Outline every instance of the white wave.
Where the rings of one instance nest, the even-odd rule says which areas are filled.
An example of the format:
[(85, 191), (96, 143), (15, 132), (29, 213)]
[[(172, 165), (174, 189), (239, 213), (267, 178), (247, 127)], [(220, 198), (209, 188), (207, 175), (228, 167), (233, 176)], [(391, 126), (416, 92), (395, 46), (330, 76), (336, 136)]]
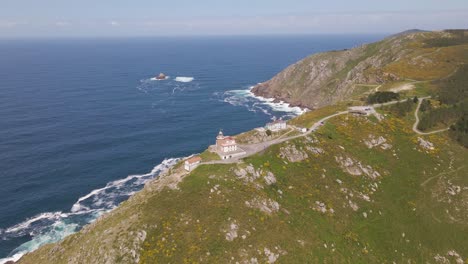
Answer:
[(297, 116), (301, 115), (308, 111), (308, 109), (307, 108), (303, 108), (296, 106), (291, 106), (290, 104), (283, 101), (277, 102), (273, 102), (276, 100), (273, 98), (266, 98), (261, 96), (257, 96), (252, 92), (253, 86), (249, 88), (248, 92), (248, 96), (252, 97), (258, 100), (263, 102), (267, 105), (269, 106), (275, 111), (285, 112), (292, 113)]
[(176, 164), (182, 158), (172, 158), (164, 160), (161, 164), (156, 166), (148, 173), (140, 175), (131, 175), (123, 179), (117, 180), (107, 183), (105, 187), (94, 190), (78, 199), (76, 203), (72, 206), (69, 213), (57, 212), (48, 212), (39, 214), (11, 227), (4, 230), (0, 230), (0, 239), (6, 240), (27, 235), (33, 236), (31, 240), (21, 245), (10, 253), (7, 258), (0, 259), (0, 264), (4, 263), (11, 260), (16, 261), (23, 255), (36, 249), (42, 245), (48, 243), (56, 242), (77, 231), (83, 226), (90, 223), (106, 212), (110, 211), (117, 207), (119, 203), (123, 201), (141, 189), (147, 181), (156, 177)]
[(160, 81), (167, 80), (171, 77), (169, 76), (165, 76), (165, 78), (164, 79), (160, 79), (156, 77), (153, 77), (148, 80), (152, 81)]
[(274, 114), (270, 111), (278, 112), (282, 112), (291, 117), (298, 116), (308, 111), (308, 109), (297, 107), (293, 107), (288, 103), (281, 101), (276, 103), (274, 98), (266, 98), (259, 96), (257, 96), (251, 91), (253, 87), (248, 88), (250, 89), (238, 90), (231, 90), (224, 93), (223, 97), (223, 101), (230, 104), (234, 106), (242, 106), (246, 107), (250, 111), (255, 112), (260, 111), (268, 115), (272, 116)]
[(42, 220), (53, 220), (58, 219), (61, 217), (66, 217), (66, 215), (61, 212), (49, 212), (45, 213), (42, 213), (16, 225), (6, 229), (3, 233), (16, 233), (22, 230), (29, 228), (32, 224)]
[(21, 252), (19, 253), (14, 254), (10, 257), (5, 258), (1, 259), (0, 260), (0, 264), (4, 264), (10, 261), (17, 262), (23, 255), (27, 253), (28, 252)]
[(29, 252), (33, 251), (37, 249), (42, 245), (56, 242), (71, 234), (75, 233), (79, 227), (78, 224), (70, 223), (68, 224), (62, 221), (58, 221), (53, 224), (48, 232), (44, 234), (40, 234), (35, 236), (29, 241), (23, 244), (17, 248), (11, 253), (9, 257), (0, 260), (0, 264), (6, 263), (6, 262), (11, 260), (13, 261), (17, 261), (25, 254)]
[(176, 77), (174, 80), (178, 82), (182, 82), (186, 83), (191, 82), (194, 80), (194, 77)]

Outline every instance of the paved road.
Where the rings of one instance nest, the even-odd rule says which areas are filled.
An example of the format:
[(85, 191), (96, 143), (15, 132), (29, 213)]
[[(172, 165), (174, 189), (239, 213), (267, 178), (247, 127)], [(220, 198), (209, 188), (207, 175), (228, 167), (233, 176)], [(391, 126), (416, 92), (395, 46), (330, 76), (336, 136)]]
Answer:
[[(325, 117), (321, 119), (312, 125), (307, 132), (298, 135), (287, 137), (283, 137), (287, 134), (291, 133), (293, 131), (290, 131), (276, 139), (269, 141), (254, 144), (244, 145), (239, 145), (246, 153), (244, 155), (226, 160), (219, 160), (207, 162), (203, 162), (200, 164), (226, 164), (235, 163), (239, 161), (243, 158), (253, 155), (260, 152), (273, 145), (279, 144), (286, 141), (306, 136), (314, 132), (328, 120), (337, 116), (347, 114), (350, 112), (348, 111), (343, 111)], [(426, 135), (438, 133), (443, 132), (448, 130), (448, 128), (430, 132), (422, 132), (417, 129), (419, 122), (418, 112), (420, 107), (423, 100), (431, 97), (427, 96), (428, 97), (419, 98), (417, 107), (414, 114), (416, 119), (416, 121), (413, 126), (413, 131), (418, 134), (422, 135)], [(379, 108), (383, 106), (391, 105), (399, 103), (404, 102), (409, 99), (404, 99), (399, 101), (393, 101), (385, 103), (372, 105), (373, 108)]]
[(415, 118), (416, 120), (412, 128), (414, 132), (420, 135), (428, 135), (443, 132), (449, 130), (449, 128), (442, 129), (434, 131), (428, 132), (422, 132), (417, 128), (420, 121), (418, 114), (420, 107), (424, 99), (427, 99), (431, 97), (429, 96), (421, 98), (418, 99), (418, 105), (414, 113)]
[[(310, 134), (315, 131), (318, 127), (322, 126), (326, 120), (330, 119), (337, 116), (350, 113), (347, 111), (343, 111), (328, 116), (321, 119), (312, 125), (308, 131), (304, 133), (298, 135), (287, 137), (282, 136), (276, 139), (269, 141), (246, 145), (239, 145), (239, 147), (243, 149), (246, 153), (244, 155), (226, 160), (220, 160), (205, 162), (200, 163), (202, 164), (225, 164), (236, 163), (241, 159), (255, 154), (260, 152), (273, 145), (279, 144), (286, 141), (306, 136)], [(288, 132), (289, 133), (292, 131)]]

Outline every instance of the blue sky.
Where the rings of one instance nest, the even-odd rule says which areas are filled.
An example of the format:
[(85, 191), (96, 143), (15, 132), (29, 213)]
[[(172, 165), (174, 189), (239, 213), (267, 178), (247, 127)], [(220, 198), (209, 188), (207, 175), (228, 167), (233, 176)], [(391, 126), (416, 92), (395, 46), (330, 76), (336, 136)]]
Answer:
[(393, 0), (389, 1), (371, 0), (340, 1), (334, 0), (212, 0), (173, 0), (167, 1), (147, 0), (0, 0), (0, 37), (57, 37), (136, 36), (179, 35), (297, 34), (350, 33), (393, 33), (412, 28), (420, 28), (427, 29), (468, 28), (468, 0)]

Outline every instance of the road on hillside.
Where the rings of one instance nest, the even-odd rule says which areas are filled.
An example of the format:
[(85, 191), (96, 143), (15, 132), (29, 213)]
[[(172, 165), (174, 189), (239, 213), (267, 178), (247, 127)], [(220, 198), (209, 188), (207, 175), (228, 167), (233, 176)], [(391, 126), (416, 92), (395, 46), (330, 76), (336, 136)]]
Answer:
[[(225, 160), (220, 160), (205, 162), (200, 163), (203, 164), (225, 164), (236, 163), (241, 159), (255, 154), (260, 152), (273, 145), (279, 144), (286, 141), (306, 136), (314, 132), (328, 120), (337, 116), (347, 114), (351, 112), (347, 111), (343, 111), (325, 117), (316, 122), (310, 127), (308, 131), (302, 134), (297, 135), (288, 137), (283, 137), (287, 134), (291, 132), (291, 131), (280, 137), (276, 139), (269, 141), (254, 144), (246, 145), (238, 145), (247, 153), (241, 156)], [(418, 105), (414, 113), (416, 120), (413, 126), (413, 131), (420, 135), (428, 135), (443, 132), (448, 130), (448, 128), (430, 132), (422, 132), (417, 129), (419, 122), (418, 112), (420, 108), (422, 101), (431, 97), (429, 96), (421, 98), (418, 99)], [(388, 103), (375, 104), (370, 107), (379, 108), (383, 106), (391, 105), (399, 103), (404, 102), (412, 99), (403, 99), (405, 100), (386, 102)]]
[(423, 101), (423, 100), (431, 98), (428, 95), (427, 97), (419, 98), (417, 107), (414, 113), (415, 118), (416, 120), (412, 128), (414, 132), (420, 135), (427, 135), (434, 134), (442, 132), (449, 130), (449, 128), (442, 129), (430, 132), (422, 132), (417, 128), (419, 124), (420, 120), (418, 114), (420, 107)]

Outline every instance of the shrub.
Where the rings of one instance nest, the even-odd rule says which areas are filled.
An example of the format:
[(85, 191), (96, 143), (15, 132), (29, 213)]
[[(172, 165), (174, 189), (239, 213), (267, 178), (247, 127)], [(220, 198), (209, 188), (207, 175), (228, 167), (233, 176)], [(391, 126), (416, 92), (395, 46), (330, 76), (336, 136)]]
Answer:
[(398, 100), (400, 97), (401, 96), (397, 93), (392, 92), (388, 92), (384, 91), (386, 92), (377, 92), (369, 95), (367, 99), (368, 104), (383, 103), (388, 102), (394, 100)]

